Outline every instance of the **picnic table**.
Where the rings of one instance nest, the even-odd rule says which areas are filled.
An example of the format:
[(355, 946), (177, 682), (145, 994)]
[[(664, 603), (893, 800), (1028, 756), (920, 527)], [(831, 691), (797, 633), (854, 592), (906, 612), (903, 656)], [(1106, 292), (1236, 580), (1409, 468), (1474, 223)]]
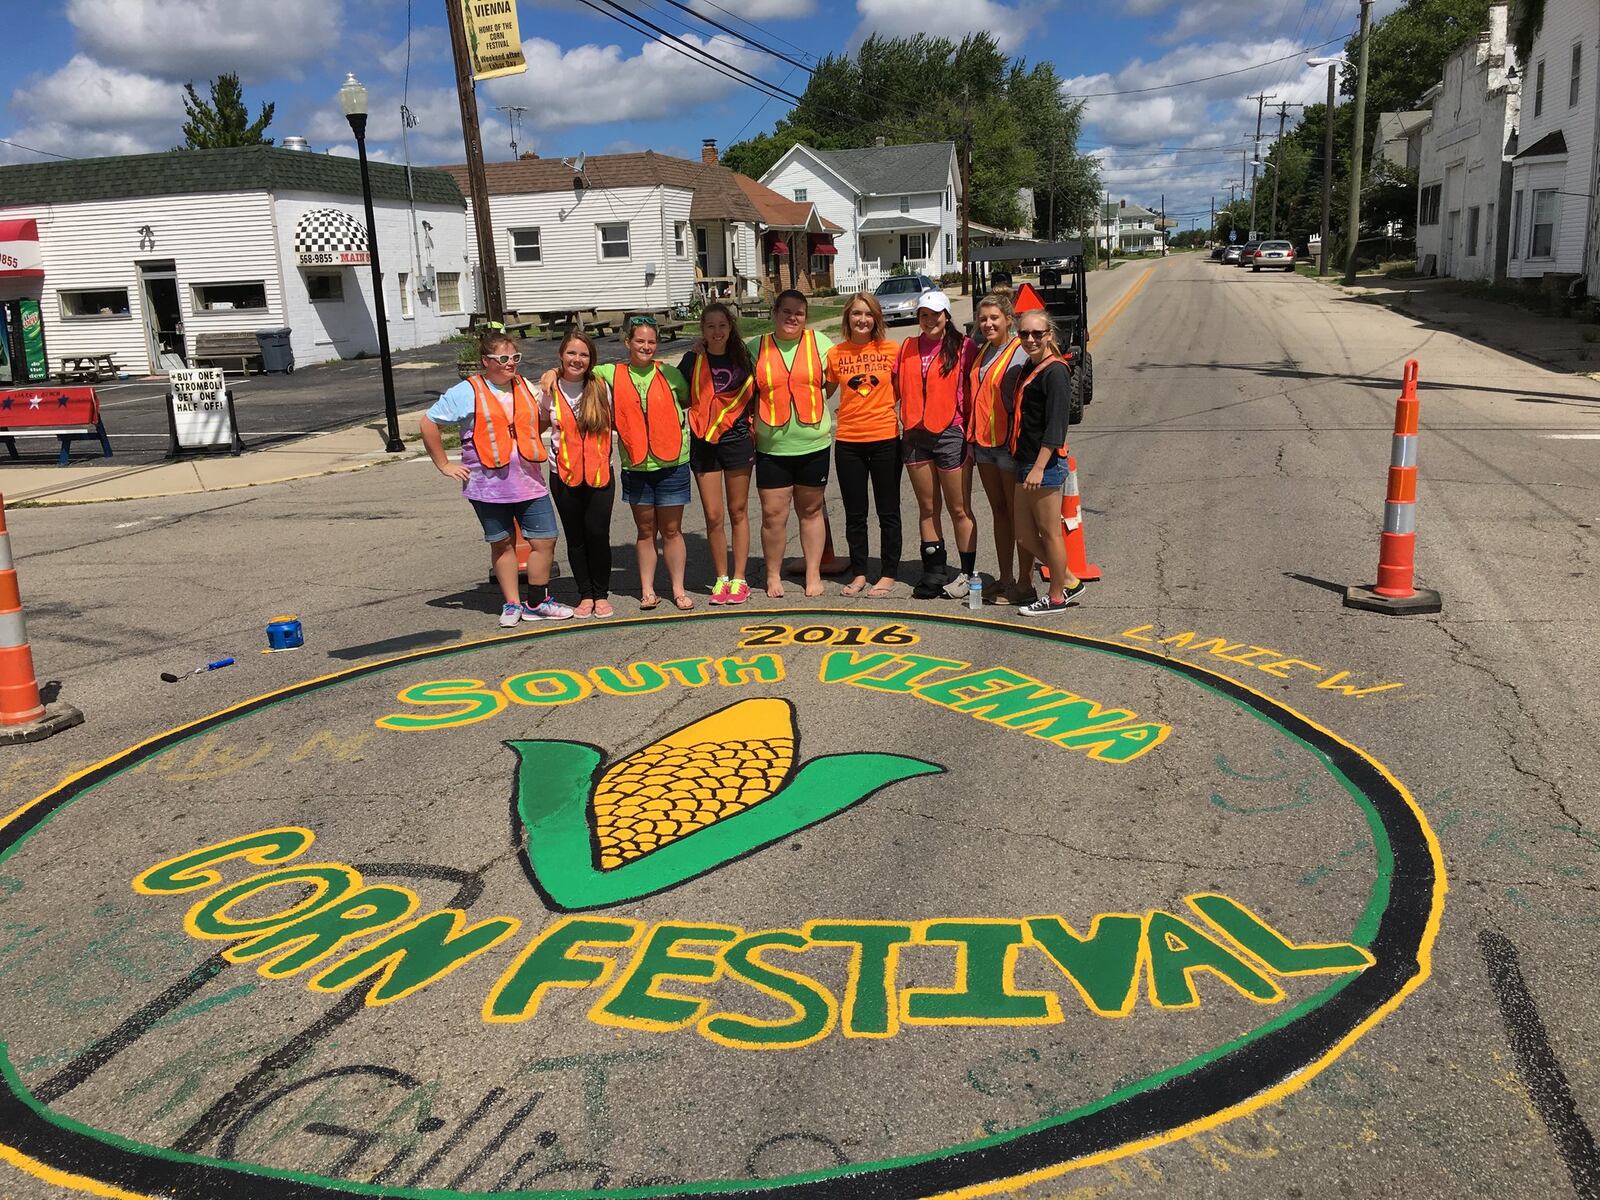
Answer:
[(671, 310), (660, 309), (656, 310), (637, 310), (626, 313), (623, 323), (636, 316), (653, 317), (659, 340), (664, 341), (674, 340), (685, 328), (686, 322), (677, 318)]
[(116, 378), (118, 372), (111, 352), (92, 352), (63, 356), (60, 377), (63, 382), (79, 381), (90, 382)]

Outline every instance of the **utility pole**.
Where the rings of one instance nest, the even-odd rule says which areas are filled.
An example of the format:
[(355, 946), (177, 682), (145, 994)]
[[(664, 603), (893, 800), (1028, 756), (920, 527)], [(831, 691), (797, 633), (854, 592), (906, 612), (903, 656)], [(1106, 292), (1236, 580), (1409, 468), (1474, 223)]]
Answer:
[(1213, 193), (1210, 200), (1210, 235), (1211, 239), (1215, 240), (1217, 230), (1215, 196)]
[(1111, 228), (1111, 213), (1109, 188), (1105, 192), (1104, 207), (1102, 213), (1102, 218), (1106, 233), (1106, 256), (1104, 269), (1110, 270), (1113, 245), (1113, 240)]
[(504, 317), (504, 306), (489, 207), (488, 190), (484, 166), (474, 78), (469, 58), (462, 9), (459, 0), (445, 0), (449, 26), (466, 155), (466, 160), (478, 253), (484, 311), (491, 322), (502, 322)]
[(1279, 188), (1282, 166), (1282, 148), (1286, 117), (1287, 107), (1304, 107), (1303, 105), (1280, 101), (1279, 112), (1279, 132), (1276, 147), (1278, 155), (1274, 167), (1273, 195), (1270, 226), (1271, 235), (1274, 239), (1278, 236), (1277, 220)]
[(1056, 141), (1052, 137), (1049, 182), (1049, 199), (1048, 232), (1047, 240), (1052, 244), (1055, 240), (1055, 210), (1056, 160), (1057, 146)]
[(1356, 276), (1360, 220), (1360, 206), (1367, 78), (1368, 74), (1372, 0), (1361, 0), (1360, 21), (1360, 44), (1355, 105), (1346, 258), (1344, 281), (1347, 285), (1354, 283)]
[(1319, 276), (1326, 277), (1329, 271), (1329, 259), (1331, 236), (1331, 204), (1334, 138), (1335, 77), (1337, 62), (1328, 62), (1327, 97), (1325, 115), (1324, 162), (1324, 176), (1322, 190), (1321, 246), (1319, 268)]
[(970, 294), (972, 281), (972, 266), (970, 252), (971, 167), (972, 144), (971, 119), (968, 90), (963, 88), (963, 142), (960, 164), (962, 195), (961, 255), (963, 263), (961, 295), (966, 296)]
[(1258, 99), (1258, 114), (1254, 142), (1254, 152), (1252, 156), (1250, 176), (1250, 228), (1247, 232), (1247, 241), (1254, 236), (1256, 229), (1256, 188), (1260, 155), (1261, 128), (1266, 100), (1276, 98), (1275, 95), (1261, 94), (1247, 98)]
[(1167, 255), (1168, 238), (1165, 211), (1164, 192), (1161, 196), (1159, 231), (1159, 236), (1161, 240), (1163, 258)]

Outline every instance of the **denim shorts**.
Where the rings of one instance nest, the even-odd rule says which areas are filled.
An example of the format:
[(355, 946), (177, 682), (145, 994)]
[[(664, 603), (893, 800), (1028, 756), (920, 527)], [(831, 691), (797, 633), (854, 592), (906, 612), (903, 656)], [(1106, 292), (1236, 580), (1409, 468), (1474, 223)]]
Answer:
[(1004, 473), (1015, 473), (1017, 462), (1006, 446), (989, 447), (973, 445), (975, 460), (978, 466), (987, 465), (996, 466)]
[(493, 544), (511, 538), (514, 524), (520, 527), (525, 538), (530, 541), (554, 540), (558, 533), (554, 507), (549, 496), (545, 495), (530, 500), (511, 503), (500, 503), (469, 499), (482, 528), (486, 542)]
[(686, 506), (690, 502), (691, 488), (690, 465), (686, 462), (677, 466), (648, 471), (638, 471), (627, 469), (621, 471), (623, 501), (631, 506), (664, 507)]
[[(1041, 486), (1047, 489), (1061, 490), (1067, 481), (1069, 462), (1067, 454), (1060, 454), (1044, 468)], [(1015, 467), (1015, 476), (1018, 483), (1024, 483), (1034, 463), (1030, 461), (1026, 463), (1018, 462)]]

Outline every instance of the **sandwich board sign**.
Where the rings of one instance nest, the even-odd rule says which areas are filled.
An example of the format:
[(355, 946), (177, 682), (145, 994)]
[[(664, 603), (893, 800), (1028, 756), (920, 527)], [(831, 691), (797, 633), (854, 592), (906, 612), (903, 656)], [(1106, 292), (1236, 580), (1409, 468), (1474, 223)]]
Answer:
[(233, 455), (241, 454), (244, 446), (239, 434), (232, 392), (226, 389), (223, 370), (216, 368), (186, 368), (170, 370), (167, 397), (170, 439), (168, 458), (179, 456), (183, 451), (226, 448)]

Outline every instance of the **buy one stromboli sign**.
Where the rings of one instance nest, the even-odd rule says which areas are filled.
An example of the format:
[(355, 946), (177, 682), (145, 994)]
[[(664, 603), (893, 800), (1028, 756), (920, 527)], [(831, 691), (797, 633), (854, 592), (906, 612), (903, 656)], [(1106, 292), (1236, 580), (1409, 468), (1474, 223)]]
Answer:
[[(857, 1047), (839, 1066), (863, 1090), (895, 1085), (890, 1062), (919, 1080), (1028, 1045), (1078, 1047), (1072, 1099), (1028, 1117), (973, 1089), (902, 1101), (905, 1120), (858, 1128), (834, 1105), (778, 1117), (859, 1148), (839, 1171), (883, 1173), (886, 1194), (907, 1195), (1063, 1167), (1090, 1147), (1119, 1148), (1118, 1127), (1174, 1128), (1297, 1084), (1419, 982), (1439, 903), (1430, 838), (1406, 796), (1356, 752), (1243, 688), (1145, 650), (944, 618), (858, 623), (841, 614), (806, 624), (751, 625), (715, 615), (650, 623), (652, 658), (616, 663), (621, 626), (542, 632), (318, 680), (183, 736), (230, 736), (297, 707), (377, 733), (367, 765), (304, 767), (262, 759), (228, 795), (173, 797), (144, 857), (120, 878), (141, 920), (186, 937), (198, 957), (219, 950), (229, 979), (254, 978), (249, 1012), (320, 1008), (349, 997), (393, 1031), (419, 1018), (463, 1043), (457, 1092), (525, 1034), (544, 1056), (620, 1036), (620, 1051), (670, 1055), (671, 1078), (690, 1085), (712, 1141), (674, 1143), (659, 1111), (612, 1101), (617, 1117), (676, 1160), (663, 1175), (639, 1155), (619, 1181), (677, 1177), (675, 1196), (737, 1173), (715, 1146), (743, 1124), (716, 1101), (737, 1077), (777, 1079), (812, 1046)], [(420, 832), (418, 814), (471, 816), (449, 839), (464, 869), (491, 862), (486, 899), (441, 901), (418, 884), (382, 878)], [(1266, 848), (1285, 829), (1315, 829), (1341, 847), (1364, 830), (1376, 846), (1370, 865), (1289, 887)], [(385, 1178), (387, 1155), (432, 1164), (455, 1144), (418, 1126), (413, 1144), (340, 1156), (339, 1180)], [(509, 861), (495, 823), (475, 819), (509, 789), (517, 852)], [(375, 763), (415, 799), (398, 807), (370, 788)], [(222, 1157), (229, 1187), (255, 1168), (242, 1148)], [(1092, 1112), (1156, 1106), (1092, 1134)], [(313, 1138), (291, 1165), (313, 1183), (319, 1174)], [(975, 1124), (991, 1130), (999, 1152), (979, 1154), (969, 1140)], [(514, 1155), (503, 1178), (533, 1178)], [(359, 1020), (338, 1035), (359, 1045)], [(825, 1183), (796, 1176), (796, 1194)]]

